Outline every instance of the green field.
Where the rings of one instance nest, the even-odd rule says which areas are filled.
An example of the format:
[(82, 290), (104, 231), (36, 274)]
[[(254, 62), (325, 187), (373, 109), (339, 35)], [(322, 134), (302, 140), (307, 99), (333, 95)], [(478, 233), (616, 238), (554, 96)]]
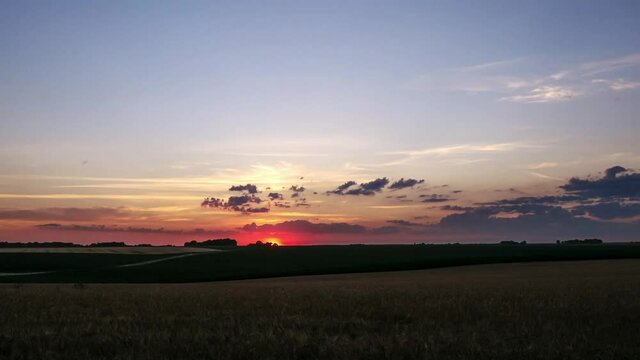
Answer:
[[(188, 256), (172, 254), (160, 254), (32, 253), (0, 253), (0, 282), (111, 283), (141, 283), (194, 282), (259, 278), (286, 276), (422, 269), (477, 264), (537, 261), (640, 258), (640, 244), (580, 245), (555, 245), (425, 245), (280, 247), (272, 248), (244, 247), (228, 251), (206, 252), (193, 253)], [(11, 273), (25, 273), (44, 272), (30, 275), (11, 275)]]
[(91, 284), (80, 286), (69, 284), (0, 284), (0, 359), (369, 359), (636, 359), (640, 351), (640, 260), (587, 261), (479, 265), (415, 271), (332, 275), (188, 284)]

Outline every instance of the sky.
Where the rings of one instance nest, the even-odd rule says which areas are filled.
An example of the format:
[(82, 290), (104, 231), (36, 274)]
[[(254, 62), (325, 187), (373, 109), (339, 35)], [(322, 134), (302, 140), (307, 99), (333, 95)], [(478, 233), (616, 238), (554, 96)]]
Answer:
[(0, 11), (0, 241), (71, 241), (75, 242), (122, 241), (130, 243), (179, 244), (194, 239), (233, 237), (242, 244), (268, 238), (290, 245), (347, 243), (492, 242), (507, 240), (547, 242), (578, 237), (599, 237), (607, 241), (637, 241), (640, 227), (640, 4), (636, 1), (233, 1), (137, 1), (2, 1)]

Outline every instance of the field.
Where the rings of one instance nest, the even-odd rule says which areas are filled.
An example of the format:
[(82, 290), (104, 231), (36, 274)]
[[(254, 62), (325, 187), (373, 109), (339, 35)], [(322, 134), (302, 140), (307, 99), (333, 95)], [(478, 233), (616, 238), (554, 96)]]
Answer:
[(148, 359), (171, 358), (266, 359), (636, 359), (640, 351), (640, 260), (583, 261), (478, 265), (427, 270), (315, 276), (189, 284), (8, 284), (0, 285), (0, 359)]
[[(29, 283), (173, 283), (247, 279), (299, 275), (310, 275), (420, 269), (479, 264), (514, 262), (640, 258), (640, 244), (582, 245), (555, 245), (400, 245), (378, 246), (320, 246), (267, 248), (245, 247), (227, 251), (209, 251), (189, 253), (152, 253), (153, 248), (148, 248), (142, 253), (34, 253), (30, 252), (10, 253), (0, 253), (0, 282)], [(181, 251), (189, 251), (188, 247)]]

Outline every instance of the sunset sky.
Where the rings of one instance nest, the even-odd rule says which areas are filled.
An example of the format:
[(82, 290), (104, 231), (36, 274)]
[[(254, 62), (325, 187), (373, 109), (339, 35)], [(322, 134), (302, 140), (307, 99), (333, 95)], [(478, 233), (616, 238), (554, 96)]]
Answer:
[(274, 237), (287, 244), (543, 241), (597, 236), (607, 241), (640, 240), (640, 1), (573, 1), (258, 1), (40, 2), (24, 1), (2, 2), (0, 10), (0, 241), (123, 241), (131, 243), (181, 244), (187, 240), (232, 237), (243, 243)]

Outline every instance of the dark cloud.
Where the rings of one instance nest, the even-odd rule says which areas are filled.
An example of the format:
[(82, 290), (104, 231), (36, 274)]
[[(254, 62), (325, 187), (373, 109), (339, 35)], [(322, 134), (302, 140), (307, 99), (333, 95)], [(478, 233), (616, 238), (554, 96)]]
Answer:
[(276, 207), (283, 208), (291, 208), (291, 206), (286, 202), (274, 202), (272, 205)]
[(640, 173), (633, 173), (621, 166), (615, 166), (605, 170), (605, 174), (602, 178), (596, 179), (591, 179), (571, 178), (568, 183), (559, 187), (570, 193), (586, 199), (600, 198), (605, 199), (626, 198), (640, 200)]
[(327, 191), (327, 194), (350, 195), (365, 195), (367, 196), (374, 195), (382, 190), (390, 181), (385, 177), (383, 178), (378, 178), (370, 182), (362, 183), (357, 187), (353, 188), (356, 183), (353, 181), (349, 181), (341, 185), (337, 188), (335, 190)]
[(393, 189), (395, 190), (412, 187), (418, 184), (424, 183), (424, 179), (422, 179), (418, 180), (409, 178), (405, 180), (406, 179), (402, 178), (401, 179), (393, 183), (389, 186), (389, 189)]
[(372, 181), (365, 183), (360, 184), (360, 188), (367, 190), (375, 191), (377, 192), (382, 190), (389, 182), (389, 180), (385, 177), (383, 178), (378, 178)]
[(628, 204), (616, 202), (605, 202), (589, 205), (583, 205), (572, 208), (573, 215), (588, 215), (600, 219), (607, 220), (631, 218), (638, 216), (640, 216), (640, 203), (628, 203)]
[(231, 207), (244, 205), (249, 203), (252, 202), (259, 203), (262, 201), (259, 198), (247, 195), (243, 195), (241, 196), (232, 196), (228, 198), (227, 202), (227, 206)]
[(251, 184), (248, 184), (244, 185), (239, 185), (231, 186), (228, 191), (245, 191), (249, 193), (250, 194), (255, 194), (258, 192), (257, 187), (256, 185)]
[(441, 210), (450, 211), (469, 211), (474, 209), (474, 207), (470, 207), (454, 205), (445, 205), (440, 207)]
[(296, 193), (300, 193), (305, 191), (307, 189), (303, 186), (293, 185), (288, 189)]
[(509, 238), (552, 242), (559, 238), (597, 237), (610, 240), (634, 239), (640, 231), (640, 223), (619, 223), (600, 221), (575, 216), (571, 211), (557, 206), (549, 206), (543, 211), (539, 211), (529, 214), (524, 214), (513, 217), (497, 217), (494, 209), (481, 207), (459, 214), (454, 214), (444, 217), (432, 230), (440, 233), (472, 235), (477, 238), (491, 240)]
[(245, 213), (246, 214), (260, 212), (269, 212), (269, 207), (251, 207), (251, 204), (259, 204), (263, 202), (258, 196), (245, 194), (240, 196), (231, 196), (226, 200), (218, 198), (205, 198), (200, 207), (209, 208), (214, 208)]
[(87, 221), (96, 220), (104, 218), (114, 218), (127, 217), (131, 216), (131, 212), (125, 208), (120, 207), (116, 208), (102, 207), (80, 208), (71, 207), (67, 208), (51, 207), (53, 208), (31, 209), (4, 209), (0, 210), (0, 220), (29, 220), (40, 221), (44, 220), (59, 221)]
[(241, 211), (244, 213), (265, 213), (270, 211), (270, 208), (266, 207), (261, 207), (253, 208), (247, 207), (249, 208), (243, 208)]
[(268, 194), (268, 198), (271, 200), (282, 200), (284, 198), (282, 194), (274, 192), (272, 192)]
[(347, 182), (339, 186), (334, 190), (327, 191), (327, 194), (336, 194), (340, 195), (344, 194), (344, 190), (345, 191), (349, 188), (357, 184), (355, 181), (347, 181)]
[(613, 179), (616, 178), (617, 174), (626, 172), (629, 171), (625, 168), (621, 166), (617, 165), (612, 167), (605, 170), (605, 178), (609, 179)]
[(325, 234), (332, 233), (357, 234), (366, 233), (366, 228), (360, 225), (356, 225), (345, 223), (314, 223), (304, 220), (293, 220), (275, 224), (257, 225), (253, 223), (244, 226), (239, 229), (250, 232), (270, 232), (293, 233)]
[(447, 196), (435, 194), (427, 195), (424, 194), (419, 196), (422, 198), (421, 202), (426, 203), (436, 203), (450, 201), (450, 200)]
[(570, 195), (556, 195), (536, 196), (520, 197), (512, 199), (504, 199), (492, 202), (482, 203), (478, 204), (481, 205), (487, 206), (494, 205), (498, 206), (507, 205), (523, 205), (546, 204), (559, 204), (563, 203), (581, 201), (585, 199), (580, 196), (574, 195), (568, 194)]
[(386, 222), (391, 224), (403, 226), (424, 226), (424, 224), (416, 223), (404, 220), (387, 220)]

